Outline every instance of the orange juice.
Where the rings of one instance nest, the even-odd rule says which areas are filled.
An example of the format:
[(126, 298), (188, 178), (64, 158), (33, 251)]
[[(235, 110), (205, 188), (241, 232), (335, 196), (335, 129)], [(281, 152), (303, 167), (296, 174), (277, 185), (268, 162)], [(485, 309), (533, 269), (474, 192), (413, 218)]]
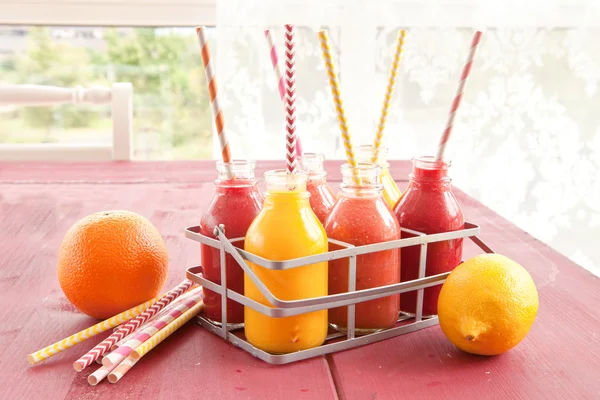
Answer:
[[(323, 227), (309, 205), (309, 195), (306, 189), (307, 173), (288, 175), (282, 169), (265, 173), (267, 191), (263, 209), (253, 222), (247, 232), (245, 240), (245, 250), (270, 260), (280, 261), (324, 253), (328, 248), (327, 238)], [(312, 348), (323, 344), (327, 334), (327, 310), (317, 311), (295, 316), (280, 318), (269, 317), (245, 306), (245, 332), (247, 340), (254, 346), (271, 353), (287, 353)], [(269, 270), (249, 262), (248, 264), (275, 296), (282, 300), (296, 300), (323, 296), (327, 295), (328, 285), (328, 273), (327, 262), (323, 262), (280, 271)], [(249, 278), (245, 276), (244, 292), (247, 297), (268, 306), (272, 306)]]
[[(387, 147), (381, 146), (378, 153), (378, 158), (375, 163), (381, 167), (380, 180), (383, 186), (383, 197), (386, 203), (393, 209), (397, 203), (401, 196), (401, 192), (394, 180), (391, 176), (389, 170), (389, 164), (386, 159), (387, 155)], [(374, 152), (374, 147), (371, 145), (362, 145), (356, 147), (355, 151), (356, 161), (360, 163), (371, 163)]]

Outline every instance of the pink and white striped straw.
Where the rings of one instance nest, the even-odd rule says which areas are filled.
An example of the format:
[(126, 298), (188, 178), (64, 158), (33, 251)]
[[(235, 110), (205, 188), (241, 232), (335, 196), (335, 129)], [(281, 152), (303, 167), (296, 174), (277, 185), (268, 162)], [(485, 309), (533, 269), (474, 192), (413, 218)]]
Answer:
[[(279, 59), (278, 53), (274, 36), (271, 30), (264, 30), (265, 36), (267, 42), (271, 61), (277, 80), (278, 85), (278, 89), (282, 103), (283, 103), (285, 107), (285, 88), (284, 73), (282, 64)], [(298, 156), (302, 156), (303, 152), (300, 136), (296, 136), (296, 152)]]
[(296, 103), (295, 60), (295, 26), (288, 23), (285, 27), (285, 94), (284, 99), (286, 126), (286, 169), (289, 174), (296, 172), (297, 166), (297, 159), (296, 144), (297, 140), (296, 129)]
[[(152, 317), (143, 324), (135, 331), (126, 336), (111, 347), (110, 352), (115, 351), (118, 347), (122, 345), (132, 338), (137, 332), (147, 327), (158, 319), (170, 312), (172, 308), (178, 305), (182, 302), (187, 300), (191, 296), (195, 294), (194, 290), (198, 285), (193, 285), (191, 289), (186, 292), (179, 297), (166, 307)], [(95, 360), (100, 364), (102, 364), (102, 360)]]
[(173, 306), (167, 314), (159, 318), (145, 328), (136, 332), (132, 338), (112, 352), (103, 358), (103, 365), (107, 367), (119, 364), (141, 344), (143, 343), (193, 306), (202, 301), (202, 287), (192, 290), (193, 294), (185, 301)]
[(462, 99), (466, 81), (469, 76), (472, 66), (474, 57), (482, 35), (482, 32), (476, 31), (473, 37), (467, 59), (462, 71), (456, 94), (451, 107), (445, 129), (438, 145), (435, 161), (439, 161), (443, 158), (444, 152), (454, 124), (454, 120)]
[(83, 356), (74, 362), (73, 366), (77, 373), (81, 371), (101, 356), (110, 350), (113, 345), (132, 332), (185, 292), (193, 285), (192, 281), (186, 279), (176, 287), (168, 292), (167, 294), (140, 315), (130, 321), (121, 328), (112, 334), (106, 339), (96, 346)]

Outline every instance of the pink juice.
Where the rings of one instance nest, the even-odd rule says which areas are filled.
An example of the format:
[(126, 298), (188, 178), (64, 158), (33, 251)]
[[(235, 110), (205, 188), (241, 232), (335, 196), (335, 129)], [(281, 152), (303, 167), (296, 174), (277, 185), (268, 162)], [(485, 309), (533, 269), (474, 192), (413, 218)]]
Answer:
[[(413, 160), (413, 170), (410, 176), (409, 186), (400, 199), (394, 210), (401, 227), (429, 234), (459, 230), (464, 227), (464, 219), (462, 211), (456, 199), (451, 190), (450, 180), (448, 173), (449, 164), (442, 161), (435, 162), (433, 157), (424, 157)], [(434, 275), (451, 271), (462, 261), (462, 239), (445, 241), (427, 244), (426, 276)], [(402, 266), (401, 271), (401, 278), (403, 282), (418, 278), (419, 270), (420, 246), (409, 246), (401, 249)], [(423, 315), (437, 315), (437, 302), (441, 285), (424, 289)], [(400, 294), (400, 302), (401, 312), (416, 313), (416, 306), (417, 290)], [(412, 237), (403, 231), (402, 237)]]
[[(227, 179), (225, 173), (225, 164), (217, 163), (219, 178), (216, 182), (216, 189), (214, 198), (201, 219), (200, 226), (200, 233), (214, 239), (213, 231), (214, 227), (221, 224), (225, 225), (225, 233), (229, 239), (244, 237), (250, 225), (262, 208), (263, 200), (257, 188), (257, 182), (254, 178), (254, 162), (235, 161), (231, 163), (236, 179)], [(201, 245), (201, 264), (204, 270), (204, 277), (209, 280), (218, 284), (221, 284), (220, 254), (219, 249), (205, 245)], [(242, 294), (244, 293), (244, 272), (231, 255), (226, 255), (226, 268), (227, 288)], [(221, 295), (210, 290), (203, 288), (206, 318), (218, 323), (222, 322)], [(227, 305), (227, 322), (233, 326), (242, 324), (244, 320), (244, 306), (228, 298)]]
[(326, 173), (323, 166), (324, 158), (321, 154), (309, 153), (304, 153), (298, 160), (300, 168), (308, 173), (307, 190), (310, 194), (310, 204), (313, 211), (324, 226), (325, 222), (335, 203), (336, 199), (333, 193), (329, 187), (326, 180)]
[(335, 202), (335, 198), (331, 190), (324, 179), (311, 179), (310, 176), (307, 185), (307, 190), (310, 194), (310, 199), (309, 199), (311, 207), (321, 223), (324, 225), (327, 218), (333, 208)]

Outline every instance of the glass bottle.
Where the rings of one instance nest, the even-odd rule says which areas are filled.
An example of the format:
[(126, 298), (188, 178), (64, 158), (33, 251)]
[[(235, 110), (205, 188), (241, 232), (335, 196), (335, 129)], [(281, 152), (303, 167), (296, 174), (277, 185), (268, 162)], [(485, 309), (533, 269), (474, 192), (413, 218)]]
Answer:
[[(226, 164), (221, 161), (217, 162), (217, 176), (215, 194), (208, 208), (201, 218), (199, 233), (214, 239), (213, 231), (214, 227), (221, 224), (225, 226), (226, 235), (230, 238), (236, 238), (245, 236), (248, 228), (262, 208), (263, 198), (259, 192), (254, 174), (255, 162), (239, 160)], [(203, 268), (205, 278), (217, 284), (221, 284), (220, 257), (219, 249), (205, 245), (201, 245), (201, 264)], [(204, 288), (205, 316), (214, 323), (220, 324), (222, 319), (221, 295), (208, 289)], [(243, 295), (243, 271), (231, 255), (226, 255), (227, 275), (227, 287)], [(227, 316), (228, 326), (233, 328), (243, 325), (243, 305), (228, 299), (227, 306)], [(228, 179), (227, 174), (228, 166), (234, 175), (234, 179)]]
[[(328, 251), (328, 244), (324, 229), (309, 204), (309, 194), (306, 190), (307, 175), (304, 171), (294, 174), (287, 174), (284, 169), (265, 172), (267, 190), (263, 209), (247, 231), (245, 242), (245, 250), (270, 260), (280, 261), (324, 253)], [(315, 347), (323, 343), (328, 332), (327, 310), (316, 311), (296, 316), (277, 318), (271, 318), (245, 306), (245, 332), (247, 340), (253, 345), (265, 351), (273, 353), (287, 353)], [(280, 271), (273, 271), (251, 263), (250, 266), (275, 296), (283, 300), (297, 300), (327, 295), (327, 261)], [(245, 295), (250, 298), (267, 306), (271, 306), (251, 280), (245, 276)]]
[[(451, 189), (451, 180), (448, 176), (449, 161), (435, 161), (433, 157), (420, 157), (412, 160), (413, 166), (408, 187), (402, 196), (394, 210), (401, 227), (429, 234), (459, 230), (464, 227), (464, 219), (462, 211)], [(453, 270), (461, 262), (463, 239), (452, 240), (428, 244), (426, 264), (426, 276), (435, 275)], [(401, 272), (402, 281), (418, 279), (420, 245), (401, 248), (402, 267)], [(441, 285), (424, 289), (423, 315), (437, 315), (437, 302)], [(413, 314), (416, 312), (416, 304), (417, 290), (400, 294), (401, 311)], [(403, 232), (403, 237), (411, 236)]]
[[(356, 168), (360, 183), (356, 183), (353, 177), (353, 169), (348, 163), (342, 166), (343, 181), (340, 187), (340, 195), (326, 223), (326, 232), (328, 237), (358, 246), (400, 239), (400, 227), (394, 213), (383, 198), (383, 186), (380, 182), (381, 167), (374, 164), (359, 164)], [(356, 256), (356, 290), (360, 290), (398, 283), (400, 282), (400, 249), (394, 249)], [(393, 295), (356, 304), (355, 313), (355, 324), (356, 334), (369, 333), (394, 326), (398, 319), (399, 307), (399, 295)], [(329, 295), (348, 292), (348, 258), (329, 261)], [(329, 322), (337, 330), (345, 330), (347, 326), (347, 307), (338, 307), (329, 311)]]
[(331, 190), (327, 184), (326, 179), (327, 174), (323, 166), (324, 160), (324, 156), (320, 154), (310, 153), (305, 153), (298, 158), (300, 168), (308, 173), (307, 190), (310, 194), (310, 205), (316, 215), (322, 224), (325, 224), (325, 221), (335, 203), (335, 197)]
[[(391, 176), (389, 170), (389, 164), (387, 161), (388, 148), (384, 146), (380, 146), (378, 154), (378, 159), (374, 162), (381, 167), (380, 179), (383, 186), (383, 196), (388, 205), (393, 209), (397, 203), (401, 195), (401, 192), (393, 178)], [(356, 161), (360, 163), (371, 163), (375, 152), (375, 149), (373, 145), (363, 145), (355, 147), (355, 153)]]

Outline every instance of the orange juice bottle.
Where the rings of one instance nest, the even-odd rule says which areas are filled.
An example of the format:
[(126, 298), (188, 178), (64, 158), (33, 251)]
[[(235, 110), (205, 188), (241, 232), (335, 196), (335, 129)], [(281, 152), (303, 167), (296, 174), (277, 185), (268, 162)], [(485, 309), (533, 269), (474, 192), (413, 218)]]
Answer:
[[(311, 208), (309, 201), (309, 194), (306, 190), (307, 176), (305, 172), (288, 175), (284, 169), (265, 172), (267, 191), (265, 196), (264, 207), (248, 229), (245, 240), (245, 250), (270, 260), (280, 261), (324, 253), (328, 250), (327, 238), (323, 227)], [(270, 353), (287, 353), (311, 348), (321, 345), (326, 338), (328, 326), (327, 310), (317, 311), (295, 316), (279, 318), (269, 317), (245, 306), (244, 315), (246, 339), (254, 346)], [(296, 300), (324, 296), (328, 294), (328, 262), (323, 262), (280, 271), (270, 270), (249, 262), (249, 265), (274, 296), (282, 300)], [(260, 303), (272, 307), (249, 278), (245, 276), (244, 292), (246, 296)]]
[[(383, 197), (386, 203), (393, 209), (401, 197), (401, 192), (391, 175), (389, 171), (389, 164), (387, 161), (387, 155), (388, 149), (384, 146), (380, 146), (378, 157), (375, 163), (381, 167), (380, 180), (383, 186)], [(370, 145), (363, 145), (355, 147), (355, 151), (356, 161), (360, 163), (371, 163), (375, 150), (374, 146)]]

